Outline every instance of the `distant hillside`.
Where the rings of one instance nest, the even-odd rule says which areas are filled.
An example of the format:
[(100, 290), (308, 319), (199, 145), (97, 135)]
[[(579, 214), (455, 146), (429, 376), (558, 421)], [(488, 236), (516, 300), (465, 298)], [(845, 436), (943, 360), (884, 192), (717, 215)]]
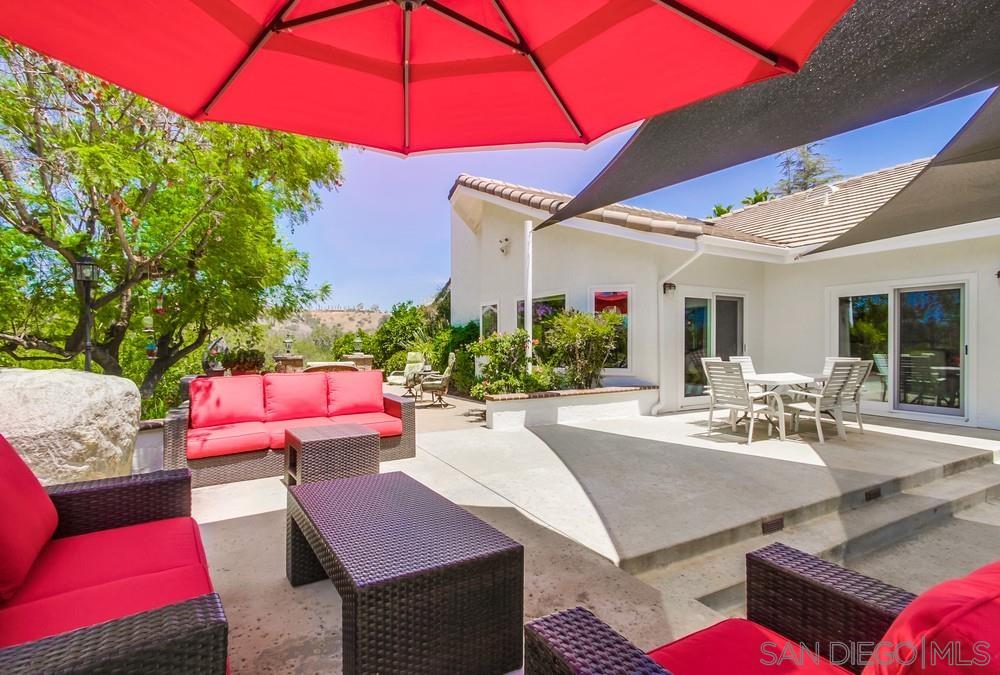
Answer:
[(334, 329), (339, 329), (343, 332), (354, 332), (359, 328), (366, 332), (374, 332), (386, 319), (388, 312), (375, 309), (358, 310), (354, 309), (326, 309), (322, 310), (313, 310), (303, 313), (324, 325)]
[(304, 311), (287, 320), (271, 326), (270, 330), (284, 334), (289, 333), (300, 338), (306, 338), (311, 335), (315, 327), (320, 325), (338, 335), (343, 333), (356, 332), (359, 328), (368, 333), (374, 332), (386, 319), (389, 313), (375, 309), (324, 309)]

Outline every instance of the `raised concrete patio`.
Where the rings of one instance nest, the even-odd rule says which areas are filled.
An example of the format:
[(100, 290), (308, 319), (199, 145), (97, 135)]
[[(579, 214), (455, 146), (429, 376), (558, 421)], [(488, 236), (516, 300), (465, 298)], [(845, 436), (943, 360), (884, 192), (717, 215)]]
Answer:
[[(989, 501), (1000, 484), (1000, 467), (992, 464), (1000, 443), (998, 432), (867, 418), (864, 436), (850, 424), (847, 442), (834, 438), (821, 447), (808, 432), (783, 443), (761, 434), (748, 449), (737, 434), (706, 434), (703, 412), (506, 432), (485, 430), (477, 404), (459, 400), (455, 409), (418, 409), (418, 457), (382, 465), (382, 471), (403, 470), (526, 545), (525, 620), (576, 604), (584, 604), (646, 649), (741, 612), (742, 553), (768, 541), (779, 540), (839, 560), (915, 591), (949, 577), (959, 575), (1000, 555), (1000, 506)], [(284, 489), (277, 478), (197, 489), (194, 496), (195, 515), (202, 524), (208, 558), (231, 623), (231, 657), (234, 672), (339, 672), (340, 601), (329, 581), (292, 589), (284, 579)], [(760, 520), (782, 512), (786, 518), (786, 530), (762, 537)], [(884, 497), (867, 505), (863, 495), (876, 486)], [(947, 553), (958, 542), (962, 555)]]

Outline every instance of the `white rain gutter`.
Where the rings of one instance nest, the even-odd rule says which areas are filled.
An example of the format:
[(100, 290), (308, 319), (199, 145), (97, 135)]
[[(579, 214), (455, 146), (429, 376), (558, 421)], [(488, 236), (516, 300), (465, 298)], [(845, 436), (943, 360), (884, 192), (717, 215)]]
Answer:
[(658, 340), (658, 378), (659, 390), (658, 401), (651, 409), (651, 415), (656, 416), (666, 408), (668, 395), (666, 379), (664, 369), (668, 356), (665, 323), (666, 316), (665, 299), (667, 294), (664, 290), (664, 285), (669, 282), (704, 254), (705, 250), (705, 245), (702, 237), (697, 237), (695, 241), (695, 249), (691, 255), (670, 273), (660, 279), (657, 287), (658, 297), (658, 328), (657, 332)]

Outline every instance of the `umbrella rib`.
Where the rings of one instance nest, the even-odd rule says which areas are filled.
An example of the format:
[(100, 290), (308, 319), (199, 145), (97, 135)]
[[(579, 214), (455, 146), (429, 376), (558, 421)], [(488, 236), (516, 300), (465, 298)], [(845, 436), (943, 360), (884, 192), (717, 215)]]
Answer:
[(389, 0), (358, 0), (358, 1), (344, 5), (306, 15), (285, 21), (280, 21), (275, 30), (283, 30), (309, 24), (315, 23), (333, 18), (339, 17), (380, 6), (389, 4)]
[(493, 0), (494, 7), (504, 22), (510, 32), (518, 42), (521, 51), (526, 57), (550, 94), (564, 115), (578, 137), (582, 138), (583, 134), (579, 125), (575, 118), (551, 81), (535, 55), (528, 46), (504, 7), (501, 0)]
[(404, 149), (408, 149), (410, 144), (410, 60), (411, 26), (411, 7), (407, 4), (403, 9), (403, 80), (402, 84), (403, 88), (403, 112), (404, 134), (403, 145)]
[(768, 65), (787, 72), (795, 72), (799, 70), (798, 65), (791, 62), (787, 59), (755, 43), (751, 40), (731, 30), (685, 5), (681, 0), (653, 0), (658, 4), (712, 34), (752, 55)]
[(439, 3), (437, 0), (425, 0), (424, 6), (454, 21), (519, 53), (524, 53), (524, 47), (522, 43), (516, 42)]
[(295, 7), (299, 0), (287, 0), (275, 16), (258, 34), (236, 67), (231, 71), (223, 82), (214, 92), (202, 108), (201, 116), (206, 116), (222, 95), (227, 90), (253, 57), (265, 44), (290, 11)]

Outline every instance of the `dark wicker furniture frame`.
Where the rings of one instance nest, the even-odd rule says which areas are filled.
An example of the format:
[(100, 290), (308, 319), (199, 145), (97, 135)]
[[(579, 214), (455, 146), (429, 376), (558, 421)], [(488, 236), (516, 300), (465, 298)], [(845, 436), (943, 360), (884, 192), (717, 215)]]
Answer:
[[(192, 470), (192, 487), (199, 487), (283, 475), (285, 470), (283, 452), (279, 450), (266, 449), (208, 458), (189, 460), (186, 454), (186, 437), (189, 426), (189, 401), (169, 411), (165, 419), (163, 430), (163, 464), (165, 469), (186, 468)], [(391, 394), (383, 394), (385, 412), (402, 420), (403, 431), (401, 436), (380, 438), (380, 462), (415, 457), (415, 401)]]
[[(829, 656), (831, 643), (876, 643), (882, 639), (893, 620), (917, 596), (906, 591), (779, 543), (775, 543), (747, 554), (747, 618), (780, 634), (793, 642), (807, 645), (825, 658)], [(619, 673), (670, 674), (639, 649), (584, 608), (579, 607), (540, 618), (525, 625), (525, 675)], [(844, 665), (853, 672), (860, 673), (865, 663)]]
[(471, 514), (399, 471), (289, 487), (288, 503), (286, 574), (293, 587), (330, 577), (342, 599), (343, 672), (347, 674), (364, 673), (430, 675), (445, 673), (506, 673), (522, 666), (523, 576), (523, 547)]
[(303, 427), (287, 430), (284, 454), (286, 486), (363, 475), (377, 474), (379, 470), (380, 439), (377, 431), (359, 424), (337, 424), (314, 427)]
[[(218, 594), (212, 593), (171, 605), (0, 650), (0, 672), (5, 673), (204, 673), (221, 674), (227, 671), (228, 626)], [(191, 516), (191, 476), (188, 470), (174, 470), (117, 478), (52, 486), (47, 488), (60, 517), (55, 537), (70, 536), (173, 517)]]

